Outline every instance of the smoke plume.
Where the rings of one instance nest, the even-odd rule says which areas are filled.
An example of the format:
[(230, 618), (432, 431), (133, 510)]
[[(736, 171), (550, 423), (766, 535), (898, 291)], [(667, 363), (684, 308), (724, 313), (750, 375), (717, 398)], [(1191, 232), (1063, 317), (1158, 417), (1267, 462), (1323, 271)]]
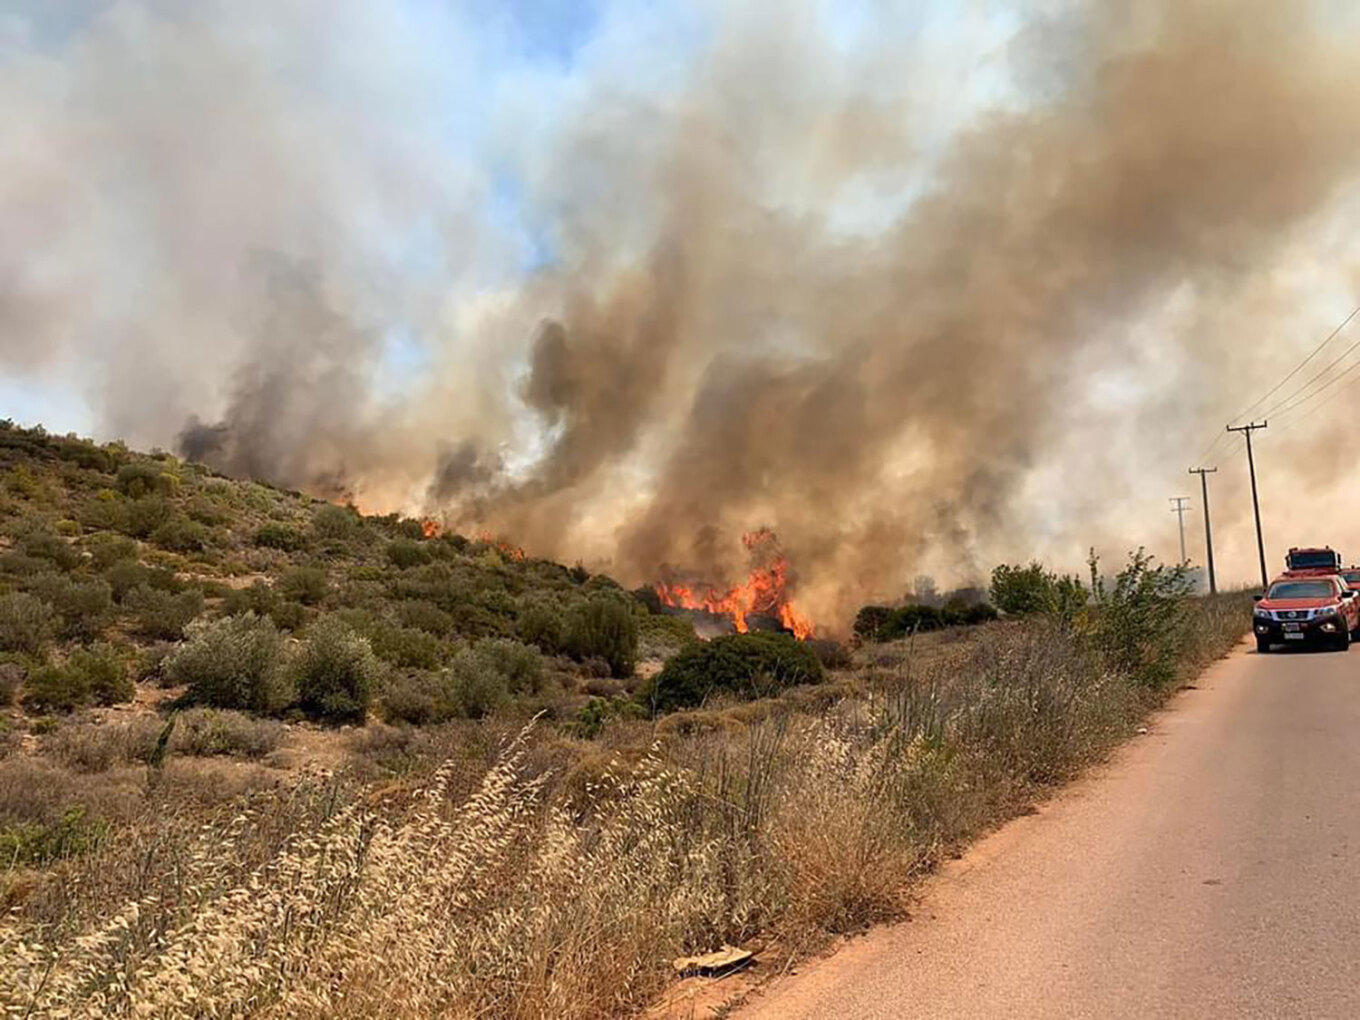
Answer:
[[(81, 384), (110, 432), (179, 448), (223, 470), (504, 533), (532, 553), (594, 563), (635, 584), (676, 566), (721, 581), (743, 570), (742, 533), (769, 526), (790, 556), (800, 607), (833, 628), (862, 600), (898, 595), (915, 573), (972, 581), (999, 559), (1041, 555), (1072, 567), (1092, 543), (1114, 558), (1144, 542), (1173, 559), (1175, 522), (1163, 497), (1191, 491), (1185, 470), (1228, 420), (1289, 369), (1352, 295), (1357, 253), (1341, 231), (1360, 166), (1360, 97), (1334, 8), (1242, 0), (1078, 4), (954, 24), (963, 41), (949, 51), (892, 4), (854, 31), (827, 4), (746, 2), (713, 6), (673, 72), (637, 82), (638, 50), (666, 48), (621, 4), (545, 111), (554, 83), (525, 74), (498, 95), (475, 138), (443, 139), (446, 98), (471, 85), (438, 77), (446, 63), (382, 5), (281, 3), (194, 5), (192, 14), (145, 0), (110, 4), (57, 42), (0, 31), (0, 125), (21, 142), (0, 156), (0, 366)], [(1360, 527), (1340, 510), (1346, 447), (1305, 429), (1263, 451), (1267, 515), (1277, 534), (1308, 524), (1298, 541), (1360, 539)], [(1238, 449), (1217, 444), (1220, 572), (1247, 578), (1252, 561)], [(507, 180), (521, 225), (505, 227)]]

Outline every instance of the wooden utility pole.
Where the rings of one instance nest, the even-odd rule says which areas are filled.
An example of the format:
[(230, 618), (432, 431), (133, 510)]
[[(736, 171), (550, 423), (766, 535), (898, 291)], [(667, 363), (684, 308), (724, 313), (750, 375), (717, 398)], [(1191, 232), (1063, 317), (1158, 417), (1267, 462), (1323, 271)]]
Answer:
[(1263, 590), (1269, 583), (1266, 567), (1260, 512), (1252, 444), (1252, 433), (1257, 430), (1268, 428), (1268, 421), (1235, 427), (1228, 426), (1226, 431), (1243, 433), (1246, 440), (1258, 550), (1261, 581)]
[(1216, 473), (1217, 468), (1201, 468), (1188, 469), (1190, 474), (1199, 474), (1202, 485), (1202, 502), (1204, 514), (1204, 520), (1208, 582), (1210, 594), (1216, 594), (1216, 583), (1207, 482), (1207, 474)]
[(1179, 565), (1183, 567), (1187, 562), (1185, 543), (1184, 520), (1184, 514), (1189, 508), (1188, 497), (1178, 496), (1170, 499), (1173, 505), (1171, 512), (1177, 513), (1178, 519), (1180, 554)]

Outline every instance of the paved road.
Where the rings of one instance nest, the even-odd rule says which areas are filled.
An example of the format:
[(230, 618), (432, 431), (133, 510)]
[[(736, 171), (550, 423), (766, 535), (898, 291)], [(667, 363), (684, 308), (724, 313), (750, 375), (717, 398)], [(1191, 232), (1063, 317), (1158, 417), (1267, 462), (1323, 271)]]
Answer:
[(928, 883), (913, 921), (873, 933), (773, 986), (736, 1015), (741, 1020), (867, 1020), (871, 1018), (1360, 1017), (1360, 653), (1360, 646), (1348, 653), (1237, 654), (1215, 666), (1105, 768), (1035, 814), (1005, 827)]

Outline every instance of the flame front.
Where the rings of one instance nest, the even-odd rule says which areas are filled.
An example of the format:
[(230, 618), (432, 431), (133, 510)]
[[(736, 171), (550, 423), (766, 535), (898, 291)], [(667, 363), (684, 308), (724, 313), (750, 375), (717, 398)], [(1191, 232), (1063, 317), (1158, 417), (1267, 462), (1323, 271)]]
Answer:
[(811, 637), (814, 631), (813, 624), (794, 609), (787, 596), (788, 564), (773, 533), (766, 528), (743, 535), (743, 543), (753, 554), (766, 560), (764, 564), (753, 567), (745, 583), (723, 591), (709, 585), (693, 585), (677, 582), (659, 582), (654, 586), (662, 603), (671, 607), (702, 611), (730, 617), (737, 632), (746, 634), (749, 630), (748, 617), (756, 613), (779, 618), (783, 627), (801, 640)]

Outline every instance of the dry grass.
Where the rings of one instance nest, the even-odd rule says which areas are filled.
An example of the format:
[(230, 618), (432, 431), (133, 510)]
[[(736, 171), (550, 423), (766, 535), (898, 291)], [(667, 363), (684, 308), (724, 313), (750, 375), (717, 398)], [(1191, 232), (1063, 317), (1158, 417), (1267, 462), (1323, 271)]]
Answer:
[[(1107, 670), (1078, 637), (1059, 625), (987, 626), (966, 643), (936, 642), (941, 652), (869, 664), (845, 690), (865, 692), (814, 712), (780, 701), (726, 724), (678, 727), (638, 749), (638, 723), (586, 760), (576, 746), (532, 726), (499, 742), (488, 726), (420, 733), (387, 727), (350, 738), (356, 759), (390, 777), (381, 796), (349, 778), (319, 773), (209, 809), (191, 808), (169, 772), (148, 795), (155, 807), (93, 854), (60, 864), (62, 882), (29, 894), (0, 926), (0, 1004), (13, 1015), (200, 1017), (594, 1018), (628, 1014), (656, 993), (674, 956), (773, 932), (790, 945), (892, 916), (900, 907), (902, 886), (942, 853), (1013, 813), (1038, 793), (1106, 754), (1160, 695)], [(1196, 638), (1183, 651), (1186, 671), (1223, 652), (1242, 631), (1242, 605), (1204, 601), (1193, 606)]]

